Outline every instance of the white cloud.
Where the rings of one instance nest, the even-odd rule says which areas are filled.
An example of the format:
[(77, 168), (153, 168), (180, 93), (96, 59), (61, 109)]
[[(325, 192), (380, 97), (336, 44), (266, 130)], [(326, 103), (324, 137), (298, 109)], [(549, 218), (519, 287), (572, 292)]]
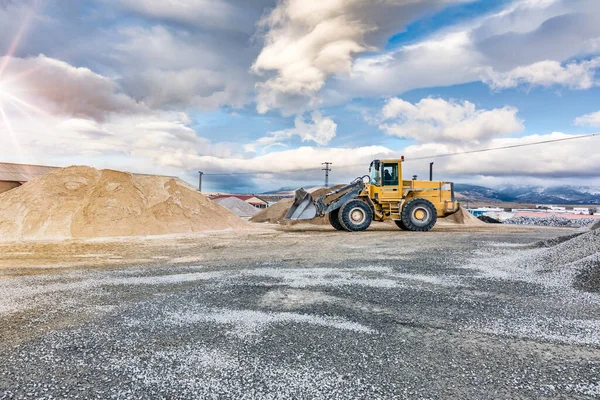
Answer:
[(415, 104), (405, 101), (399, 98), (392, 98), (387, 101), (382, 111), (383, 122), (380, 126), (387, 134), (407, 138), (411, 138), (421, 142), (456, 142), (485, 141), (497, 136), (508, 135), (522, 131), (524, 127), (516, 115), (518, 110), (512, 107), (506, 107), (490, 110), (478, 110), (473, 103), (467, 101), (461, 102), (430, 98), (423, 99)]
[(270, 72), (266, 81), (257, 85), (258, 93), (257, 108), (259, 112), (263, 113), (273, 108), (283, 108), (284, 112), (296, 112), (306, 107), (316, 107), (320, 103), (316, 95), (323, 87), (327, 79), (334, 75), (350, 75), (353, 60), (356, 55), (369, 51), (375, 51), (378, 45), (384, 44), (390, 34), (395, 33), (407, 23), (420, 14), (431, 11), (454, 2), (460, 2), (465, 0), (414, 0), (409, 2), (386, 0), (334, 0), (330, 1), (314, 0), (284, 0), (279, 2), (276, 8), (261, 20), (261, 25), (265, 30), (265, 45), (251, 68), (257, 73)]
[(576, 118), (574, 122), (577, 125), (583, 126), (600, 127), (600, 111), (584, 115)]
[[(87, 118), (71, 118), (60, 115), (46, 115), (33, 113), (24, 115), (10, 105), (4, 105), (3, 108), (10, 122), (11, 132), (6, 124), (0, 122), (0, 144), (2, 159), (22, 157), (24, 162), (53, 163), (57, 160), (69, 160), (91, 152), (105, 157), (107, 163), (109, 159), (117, 157), (127, 158), (132, 156), (154, 159), (159, 155), (180, 150), (200, 155), (212, 154), (210, 142), (196, 135), (193, 129), (186, 125), (184, 116), (179, 113), (158, 112), (151, 114), (128, 115), (122, 114), (111, 114), (100, 122)], [(143, 169), (150, 164), (146, 161), (142, 162), (138, 159), (139, 164), (138, 169)], [(22, 149), (21, 155), (17, 149)]]
[(295, 120), (295, 132), (303, 141), (313, 141), (318, 144), (325, 145), (329, 143), (336, 135), (337, 125), (331, 118), (323, 117), (321, 113), (317, 111), (313, 111), (311, 114), (311, 122), (306, 122), (301, 116), (297, 116)]
[(320, 112), (315, 110), (311, 113), (311, 117), (310, 121), (306, 121), (302, 115), (297, 115), (294, 121), (294, 128), (271, 132), (254, 142), (245, 146), (245, 150), (251, 152), (256, 152), (259, 147), (266, 151), (269, 147), (278, 146), (288, 147), (282, 142), (298, 135), (303, 142), (307, 142), (311, 141), (317, 144), (324, 146), (328, 144), (336, 135), (337, 125), (331, 118), (323, 116)]
[(271, 170), (275, 174), (281, 174), (282, 179), (294, 179), (303, 180), (322, 177), (321, 162), (326, 161), (332, 162), (337, 174), (342, 174), (346, 177), (357, 177), (355, 176), (367, 174), (370, 161), (376, 158), (392, 157), (397, 153), (383, 146), (367, 146), (347, 148), (330, 148), (302, 146), (294, 149), (290, 149), (258, 155), (250, 158), (236, 157), (225, 159), (209, 156), (200, 157), (197, 165), (206, 170), (218, 172), (224, 171), (259, 172), (269, 175)]
[(579, 89), (584, 90), (596, 85), (595, 76), (596, 69), (600, 67), (600, 58), (596, 58), (587, 61), (567, 63), (564, 67), (558, 61), (542, 61), (526, 66), (521, 66), (506, 72), (497, 72), (490, 69), (488, 77), (483, 80), (493, 88), (498, 89), (514, 88), (521, 85), (538, 86), (545, 86), (560, 85), (575, 89)]

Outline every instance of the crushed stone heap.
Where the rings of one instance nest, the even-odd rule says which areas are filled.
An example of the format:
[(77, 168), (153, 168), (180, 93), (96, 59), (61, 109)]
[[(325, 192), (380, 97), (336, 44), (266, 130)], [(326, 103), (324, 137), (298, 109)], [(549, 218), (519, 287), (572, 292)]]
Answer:
[(213, 201), (224, 207), (232, 212), (238, 216), (247, 218), (253, 216), (261, 210), (244, 201), (238, 198), (234, 197), (227, 197), (223, 198), (214, 199)]
[(142, 176), (111, 170), (99, 170), (89, 167), (75, 166), (57, 170), (33, 180), (20, 187), (0, 195), (0, 240), (52, 240), (74, 238), (157, 235), (233, 228), (240, 229), (249, 227), (246, 223), (228, 210), (213, 202), (179, 179), (159, 176)]
[(520, 268), (532, 270), (539, 274), (540, 278), (550, 282), (554, 281), (572, 281), (572, 285), (578, 289), (590, 292), (600, 292), (600, 230), (596, 229), (585, 233), (562, 237), (548, 244), (542, 242), (537, 244), (541, 250), (519, 260)]
[(584, 218), (574, 219), (557, 216), (546, 216), (542, 217), (524, 216), (519, 216), (504, 220), (503, 224), (526, 225), (548, 226), (553, 227), (569, 227), (576, 228), (587, 227), (599, 221), (595, 218)]

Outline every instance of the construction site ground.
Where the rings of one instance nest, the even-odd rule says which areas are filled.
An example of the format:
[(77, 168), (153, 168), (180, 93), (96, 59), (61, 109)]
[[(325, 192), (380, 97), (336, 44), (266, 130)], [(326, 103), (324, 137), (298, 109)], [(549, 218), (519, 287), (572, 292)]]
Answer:
[(506, 399), (595, 399), (600, 397), (600, 293), (575, 289), (570, 281), (549, 284), (543, 273), (502, 273), (499, 263), (508, 263), (540, 245), (540, 241), (577, 233), (574, 229), (494, 225), (466, 226), (440, 224), (429, 233), (404, 232), (389, 224), (380, 223), (363, 233), (338, 232), (327, 226), (299, 225), (286, 227), (258, 224), (249, 230), (206, 232), (189, 235), (0, 244), (0, 398), (229, 398), (234, 399), (347, 398)]

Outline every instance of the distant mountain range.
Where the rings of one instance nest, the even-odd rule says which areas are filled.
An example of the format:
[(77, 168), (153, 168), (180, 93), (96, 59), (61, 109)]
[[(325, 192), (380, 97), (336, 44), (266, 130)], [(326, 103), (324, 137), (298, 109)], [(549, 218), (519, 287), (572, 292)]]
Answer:
[[(489, 188), (481, 186), (457, 183), (455, 186), (455, 191), (459, 200), (462, 201), (487, 202), (491, 203), (506, 202), (540, 204), (545, 204), (600, 205), (600, 187), (578, 186), (560, 186), (548, 187), (525, 185), (516, 186), (512, 185), (495, 188)], [(298, 188), (286, 187), (281, 189), (262, 193), (265, 194), (277, 194), (284, 193), (291, 195)], [(308, 190), (319, 187), (317, 186), (304, 187)]]
[(461, 200), (465, 200), (483, 202), (509, 202), (539, 204), (587, 204), (600, 205), (600, 187), (576, 186), (560, 186), (548, 187), (524, 185), (520, 186), (510, 185), (493, 189), (480, 186), (464, 184), (455, 184), (455, 190)]

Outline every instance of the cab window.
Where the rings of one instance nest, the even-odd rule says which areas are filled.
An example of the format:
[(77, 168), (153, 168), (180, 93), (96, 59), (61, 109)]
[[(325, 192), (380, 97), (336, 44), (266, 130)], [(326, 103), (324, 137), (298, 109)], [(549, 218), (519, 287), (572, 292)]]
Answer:
[(398, 172), (398, 163), (385, 163), (383, 167), (383, 186), (397, 186), (399, 181)]
[(379, 161), (375, 161), (371, 163), (369, 170), (370, 179), (370, 183), (377, 186), (381, 186), (381, 178), (379, 170), (380, 166), (380, 165)]

